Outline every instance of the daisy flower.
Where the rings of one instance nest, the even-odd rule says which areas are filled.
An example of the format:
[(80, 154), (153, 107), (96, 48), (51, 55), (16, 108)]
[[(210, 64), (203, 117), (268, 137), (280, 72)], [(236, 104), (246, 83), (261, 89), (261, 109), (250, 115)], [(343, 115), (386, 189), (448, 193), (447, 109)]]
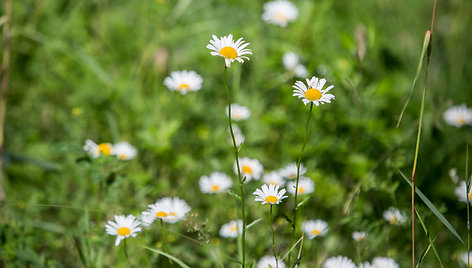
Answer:
[(358, 242), (365, 239), (366, 237), (366, 233), (364, 232), (358, 231), (354, 231), (352, 234), (352, 238), (356, 241)]
[(372, 266), (375, 268), (398, 268), (400, 267), (393, 259), (385, 257), (377, 257), (372, 260)]
[(114, 216), (114, 221), (108, 221), (108, 223), (105, 227), (108, 234), (117, 236), (115, 242), (115, 246), (118, 246), (122, 240), (130, 236), (136, 237), (137, 233), (141, 231), (140, 225), (141, 223), (137, 220), (135, 216), (131, 215), (126, 216), (122, 215), (118, 215)]
[(280, 174), (280, 173), (276, 171), (271, 171), (273, 172), (265, 173), (263, 176), (263, 177), (262, 181), (266, 184), (271, 184), (275, 185), (282, 186), (286, 183), (285, 182), (283, 178)]
[(170, 76), (166, 77), (164, 81), (164, 85), (169, 89), (173, 91), (179, 91), (183, 95), (190, 91), (197, 91), (201, 89), (203, 80), (201, 76), (194, 71), (190, 71), (184, 70), (182, 71), (176, 71), (172, 72)]
[(470, 251), (469, 253), (465, 252), (461, 255), (461, 259), (463, 263), (467, 266), (469, 262), (470, 264), (469, 268), (470, 267), (472, 267), (472, 254)]
[(302, 225), (302, 229), (304, 233), (308, 235), (309, 239), (314, 239), (315, 237), (327, 235), (326, 234), (328, 231), (328, 225), (325, 221), (319, 220), (308, 220), (310, 221), (305, 221)]
[[(263, 167), (261, 163), (256, 159), (252, 159), (245, 157), (239, 159), (239, 163), (241, 175), (242, 177), (246, 177), (246, 181), (244, 182), (247, 182), (253, 179), (258, 180), (259, 180), (263, 172)], [(235, 160), (234, 166), (234, 170), (235, 174), (238, 174), (238, 171), (236, 162)]]
[(110, 143), (103, 143), (97, 144), (91, 140), (87, 139), (83, 148), (85, 152), (89, 153), (93, 158), (97, 158), (102, 154), (107, 155), (111, 155), (111, 154), (113, 150), (113, 145)]
[(142, 224), (145, 226), (149, 226), (153, 221), (157, 219), (161, 219), (165, 222), (173, 224), (184, 218), (185, 216), (191, 209), (185, 201), (176, 197), (174, 198), (167, 197), (159, 200), (155, 203), (148, 206), (149, 208), (147, 211), (143, 212), (141, 217), (147, 220)]
[(360, 263), (358, 266), (358, 268), (376, 268), (373, 266), (368, 262), (363, 262), (365, 263)]
[(356, 266), (353, 261), (346, 257), (342, 256), (338, 256), (336, 257), (332, 257), (327, 259), (323, 266), (323, 268), (356, 268)]
[[(240, 146), (245, 141), (245, 137), (242, 133), (241, 129), (237, 126), (236, 125), (232, 125), (233, 132), (236, 144), (236, 146)], [(229, 133), (229, 140), (232, 145), (233, 145), (233, 141), (231, 135), (231, 133)]]
[(223, 225), (220, 230), (219, 233), (221, 237), (230, 238), (235, 238), (240, 234), (242, 233), (243, 224), (242, 220), (233, 220)]
[(284, 189), (279, 190), (279, 186), (277, 186), (272, 184), (268, 185), (264, 184), (265, 185), (262, 185), (261, 189), (256, 189), (256, 191), (252, 194), (256, 196), (255, 201), (261, 201), (263, 205), (264, 204), (268, 203), (272, 205), (273, 204), (279, 204), (282, 200), (283, 199), (289, 197), (284, 195), (287, 191)]
[(264, 5), (264, 13), (262, 14), (262, 18), (265, 22), (279, 26), (284, 27), (290, 22), (294, 21), (298, 15), (298, 10), (294, 4), (289, 1), (281, 0), (274, 1), (268, 2)]
[[(297, 176), (297, 168), (296, 163), (291, 163), (286, 166), (279, 171), (282, 176), (287, 179), (295, 179)], [(307, 171), (307, 169), (302, 165), (304, 164), (300, 163), (300, 176), (304, 175)]]
[(137, 149), (127, 142), (118, 142), (120, 143), (116, 143), (113, 147), (112, 154), (115, 155), (118, 159), (123, 160), (131, 160), (135, 158), (137, 153)]
[[(277, 262), (274, 256), (265, 256), (261, 258), (257, 264), (256, 268), (276, 268), (277, 266)], [(285, 263), (281, 260), (278, 260), (278, 267), (280, 268), (284, 268), (286, 267)]]
[[(239, 121), (248, 119), (250, 117), (251, 113), (249, 109), (247, 107), (236, 104), (231, 104), (231, 119), (235, 121)], [(229, 109), (228, 111), (228, 106), (226, 109), (226, 113), (228, 116)]]
[(383, 215), (384, 219), (391, 223), (389, 224), (395, 225), (399, 225), (405, 222), (407, 218), (406, 219), (406, 214), (403, 212), (401, 212), (397, 209), (393, 207), (391, 207), (386, 211), (384, 211)]
[(332, 85), (323, 90), (323, 88), (326, 82), (326, 79), (318, 79), (315, 75), (310, 79), (306, 79), (307, 85), (300, 81), (297, 81), (294, 86), (291, 87), (295, 88), (293, 95), (298, 97), (303, 99), (302, 100), (305, 105), (311, 102), (318, 106), (325, 103), (331, 103), (331, 99), (335, 99), (335, 96), (331, 94), (326, 93), (335, 86)]
[(209, 177), (207, 176), (203, 176), (201, 177), (199, 182), (200, 188), (203, 193), (213, 194), (214, 193), (221, 193), (225, 191), (232, 186), (232, 181), (230, 177), (224, 173), (220, 172), (213, 172)]
[(450, 125), (457, 127), (461, 127), (465, 125), (472, 125), (472, 109), (467, 107), (465, 104), (461, 104), (463, 105), (454, 106), (446, 110), (444, 114), (444, 118), (446, 122)]
[(223, 57), (225, 60), (226, 67), (230, 67), (231, 63), (235, 61), (235, 60), (243, 64), (244, 59), (250, 60), (246, 55), (252, 55), (251, 50), (245, 48), (251, 43), (245, 43), (242, 37), (235, 42), (231, 33), (230, 35), (219, 38), (214, 35), (212, 36), (213, 40), (210, 40), (210, 44), (206, 45), (208, 49), (212, 50), (211, 55)]
[(467, 190), (467, 186), (465, 181), (461, 181), (459, 185), (455, 189), (455, 193), (459, 200), (459, 201), (463, 202), (467, 202), (467, 193), (468, 192), (469, 202), (471, 202), (472, 204), (472, 189)]
[[(298, 190), (298, 194), (300, 195), (313, 193), (315, 188), (315, 184), (314, 183), (310, 178), (304, 177), (300, 177), (299, 179)], [(287, 185), (288, 192), (294, 195), (295, 194), (296, 182), (294, 181), (290, 181)]]
[(305, 66), (300, 63), (300, 60), (299, 55), (293, 52), (289, 51), (284, 54), (282, 60), (284, 66), (286, 70), (294, 74), (295, 76), (300, 77), (305, 77), (309, 74)]

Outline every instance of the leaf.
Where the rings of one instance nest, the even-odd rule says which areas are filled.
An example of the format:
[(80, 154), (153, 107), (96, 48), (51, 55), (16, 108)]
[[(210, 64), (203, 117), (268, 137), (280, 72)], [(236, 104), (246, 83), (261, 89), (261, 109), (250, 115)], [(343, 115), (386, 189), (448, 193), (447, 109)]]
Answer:
[[(465, 244), (456, 231), (445, 217), (438, 210), (424, 194), (416, 187), (415, 188), (415, 192), (423, 201), (426, 205), (436, 216), (450, 231), (458, 240), (464, 244)], [(398, 171), (408, 184), (411, 186), (411, 183), (409, 179), (399, 170)]]
[(281, 260), (282, 261), (288, 256), (299, 243), (303, 240), (303, 235), (290, 249), (284, 256)]
[(154, 249), (144, 246), (144, 248), (149, 250), (153, 252), (164, 256), (176, 262), (181, 267), (186, 268), (190, 268), (190, 266), (189, 266), (182, 261), (176, 257), (172, 255), (166, 253), (156, 249)]
[(237, 194), (231, 190), (226, 190), (226, 192), (240, 201), (241, 201), (241, 197)]
[(301, 202), (297, 205), (295, 210), (297, 210), (304, 205), (309, 201), (310, 197), (305, 198), (302, 202)]
[(419, 220), (428, 239), (429, 243), (429, 245), (427, 249), (424, 253), (424, 257), (422, 254), (422, 256), (418, 262), (417, 267), (422, 261), (428, 252), (430, 247), (432, 248), (439, 263), (442, 268), (443, 266), (441, 260), (436, 249), (434, 245), (434, 241), (437, 239), (435, 237), (432, 241), (428, 231), (417, 210), (415, 208), (415, 212)]
[(248, 225), (246, 226), (246, 230), (247, 230), (253, 226), (263, 220), (261, 219), (263, 218), (260, 218), (254, 221)]
[(294, 224), (292, 220), (285, 214), (282, 214), (282, 215), (287, 221), (288, 222), (289, 222), (293, 230), (294, 227)]

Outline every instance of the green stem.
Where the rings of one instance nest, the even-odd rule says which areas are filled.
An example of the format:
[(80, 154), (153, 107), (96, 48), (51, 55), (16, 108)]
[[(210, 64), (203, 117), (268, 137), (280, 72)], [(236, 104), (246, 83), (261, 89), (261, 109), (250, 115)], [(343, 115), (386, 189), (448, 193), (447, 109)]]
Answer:
[(245, 204), (243, 184), (244, 183), (241, 177), (239, 161), (238, 150), (233, 131), (231, 117), (231, 102), (230, 93), (229, 89), (227, 85), (227, 67), (225, 67), (224, 72), (224, 85), (227, 93), (228, 107), (228, 122), (232, 139), (235, 156), (235, 160), (237, 165), (238, 179), (240, 188), (241, 204), (241, 210), (243, 226), (242, 231), (242, 267), (245, 268), (245, 241), (246, 225), (245, 208)]
[(467, 209), (467, 267), (470, 267), (470, 260), (469, 256), (470, 252), (470, 215), (469, 202), (470, 180), (468, 176), (468, 143), (466, 143), (466, 164), (465, 177), (466, 185)]
[(166, 252), (166, 244), (165, 240), (166, 240), (165, 228), (163, 219), (160, 219), (161, 227), (161, 240), (163, 252)]
[[(298, 198), (298, 189), (300, 173), (301, 160), (303, 156), (304, 151), (306, 144), (307, 138), (308, 136), (309, 124), (311, 117), (313, 106), (313, 102), (311, 102), (307, 121), (305, 131), (305, 135), (304, 140), (300, 154), (296, 166), (297, 164), (297, 172), (295, 192), (294, 216), (293, 219), (292, 240), (291, 244), (292, 246), (295, 241), (296, 231), (297, 214)], [(291, 261), (291, 254), (289, 254), (288, 259), (288, 267), (290, 267)]]
[(123, 240), (124, 246), (123, 244), (124, 254), (127, 262), (129, 263), (129, 258), (127, 250), (127, 247), (126, 238), (124, 239)]
[(270, 223), (272, 235), (272, 249), (273, 255), (276, 261), (276, 267), (278, 268), (278, 259), (275, 250), (275, 235), (273, 226), (272, 209), (273, 205), (271, 203), (270, 206), (270, 212), (269, 210)]

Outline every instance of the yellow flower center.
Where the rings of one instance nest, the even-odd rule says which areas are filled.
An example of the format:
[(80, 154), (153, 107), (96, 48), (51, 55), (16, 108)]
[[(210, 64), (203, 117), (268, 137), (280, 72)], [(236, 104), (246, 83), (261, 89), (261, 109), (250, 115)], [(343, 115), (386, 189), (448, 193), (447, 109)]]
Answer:
[(276, 15), (275, 13), (275, 18), (281, 20), (286, 21), (287, 19), (287, 17), (282, 13), (277, 13)]
[(298, 193), (299, 193), (301, 194), (305, 192), (304, 188), (302, 187), (298, 187)]
[(121, 153), (118, 157), (120, 158), (118, 159), (125, 160), (126, 159), (126, 155), (122, 154)]
[(104, 154), (106, 155), (110, 155), (111, 153), (112, 148), (111, 148), (110, 144), (102, 143), (98, 145), (99, 151)]
[(224, 47), (218, 52), (222, 55), (227, 59), (235, 59), (238, 55), (235, 49), (232, 47), (226, 46), (228, 47)]
[(458, 124), (462, 125), (466, 124), (466, 121), (464, 117), (462, 116), (458, 118), (457, 121)]
[(397, 225), (399, 222), (397, 218), (398, 217), (393, 216), (390, 221), (391, 223)]
[(252, 174), (252, 170), (251, 167), (247, 166), (243, 166), (242, 169), (243, 173)]
[(212, 185), (212, 187), (211, 188), (213, 192), (216, 192), (221, 188), (217, 185)]
[(274, 185), (276, 185), (274, 186), (278, 185), (276, 182), (272, 181), (268, 183)]
[(126, 227), (122, 227), (118, 229), (117, 232), (118, 234), (122, 236), (126, 236), (130, 234), (130, 229)]
[(174, 216), (175, 216), (177, 215), (173, 212), (171, 212), (167, 215)]
[(167, 217), (168, 215), (166, 212), (160, 211), (156, 213), (156, 217), (163, 218)]
[(188, 84), (184, 83), (183, 83), (179, 85), (178, 90), (188, 90), (190, 88)]
[(305, 96), (308, 100), (313, 101), (320, 99), (322, 97), (322, 93), (317, 89), (311, 88), (305, 92)]
[(319, 230), (315, 229), (311, 232), (313, 235), (319, 235), (321, 232)]
[(234, 225), (230, 227), (230, 231), (235, 232), (237, 231), (237, 227), (238, 226)]
[(469, 200), (472, 200), (472, 192), (469, 192), (468, 197), (469, 195)]
[(293, 179), (296, 178), (296, 174), (291, 174), (287, 177), (289, 177), (289, 179)]
[(277, 197), (270, 195), (271, 196), (267, 196), (265, 199), (265, 202), (272, 203), (276, 203), (278, 201)]

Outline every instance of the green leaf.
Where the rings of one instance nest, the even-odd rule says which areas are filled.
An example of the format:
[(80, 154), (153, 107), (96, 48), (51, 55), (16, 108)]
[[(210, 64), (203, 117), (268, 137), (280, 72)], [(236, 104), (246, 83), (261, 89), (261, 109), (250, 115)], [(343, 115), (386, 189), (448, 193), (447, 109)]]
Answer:
[(428, 231), (417, 210), (415, 208), (415, 212), (419, 220), (428, 239), (429, 243), (429, 245), (427, 249), (421, 257), (418, 262), (417, 267), (422, 261), (428, 252), (430, 247), (432, 248), (439, 263), (442, 268), (443, 266), (441, 260), (436, 249), (434, 245), (434, 241), (437, 239), (435, 238), (432, 240)]
[[(465, 244), (456, 231), (445, 217), (438, 210), (426, 196), (416, 187), (415, 188), (415, 192), (423, 201), (426, 205), (436, 216), (450, 231), (458, 240), (464, 244)], [(399, 170), (398, 171), (407, 183), (411, 186), (411, 183), (409, 179)]]
[(263, 220), (261, 219), (263, 218), (260, 218), (254, 221), (248, 225), (246, 226), (246, 230), (247, 230), (253, 226)]
[(296, 210), (297, 210), (304, 205), (309, 201), (310, 197), (305, 198), (302, 202), (298, 203), (297, 207), (296, 205)]
[(226, 190), (226, 192), (240, 201), (241, 201), (241, 197), (237, 194), (231, 190)]
[(182, 261), (176, 257), (172, 255), (166, 253), (156, 249), (154, 249), (144, 246), (144, 248), (149, 250), (153, 252), (164, 256), (176, 262), (181, 267), (186, 268), (190, 268), (190, 266), (189, 266)]

